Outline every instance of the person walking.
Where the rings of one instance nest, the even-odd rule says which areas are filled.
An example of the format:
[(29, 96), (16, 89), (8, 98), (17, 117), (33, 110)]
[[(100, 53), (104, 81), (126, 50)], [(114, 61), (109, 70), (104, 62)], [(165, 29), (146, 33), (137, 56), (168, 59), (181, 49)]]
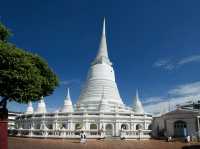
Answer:
[(81, 130), (80, 137), (80, 143), (86, 143), (86, 135), (83, 130), (82, 132)]
[(186, 138), (186, 142), (189, 143), (190, 143), (191, 139), (192, 138), (188, 135)]

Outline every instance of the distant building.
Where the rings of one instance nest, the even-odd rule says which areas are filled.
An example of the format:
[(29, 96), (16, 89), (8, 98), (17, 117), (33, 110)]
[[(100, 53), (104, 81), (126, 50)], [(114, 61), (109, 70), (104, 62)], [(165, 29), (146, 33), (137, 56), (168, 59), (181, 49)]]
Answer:
[(168, 137), (166, 136), (179, 137), (177, 138), (188, 136), (188, 135), (192, 137), (193, 138), (199, 138), (200, 130), (200, 102), (195, 102), (197, 103), (187, 103), (183, 105), (179, 105), (176, 110), (169, 112), (158, 117), (153, 118), (152, 126), (152, 135), (155, 137), (164, 137), (162, 136)]
[(115, 80), (115, 73), (111, 62), (108, 55), (107, 45), (106, 41), (105, 20), (104, 20), (102, 33), (101, 40), (99, 48), (97, 55), (91, 64), (87, 76), (86, 80), (76, 105), (73, 105), (71, 99), (69, 89), (65, 99), (63, 107), (54, 112), (51, 113), (46, 110), (46, 105), (43, 98), (40, 101), (36, 110), (34, 111), (31, 103), (29, 103), (27, 110), (23, 115), (18, 116), (16, 120), (17, 126), (18, 136), (37, 137), (44, 137), (71, 138), (79, 138), (79, 133), (83, 130), (86, 134), (88, 138), (117, 137), (135, 139), (146, 139), (150, 138), (152, 117), (150, 114), (145, 113), (137, 90), (136, 96), (133, 100), (133, 106), (129, 107), (124, 104), (122, 99), (120, 96), (116, 81)]

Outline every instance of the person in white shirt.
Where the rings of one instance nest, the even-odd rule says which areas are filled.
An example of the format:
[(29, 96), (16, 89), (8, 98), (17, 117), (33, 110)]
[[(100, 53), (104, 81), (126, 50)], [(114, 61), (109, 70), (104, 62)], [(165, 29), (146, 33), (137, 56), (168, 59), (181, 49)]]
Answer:
[(172, 137), (170, 136), (168, 136), (167, 141), (170, 142), (172, 141)]
[(187, 141), (188, 144), (191, 140), (190, 136), (188, 135), (186, 139)]

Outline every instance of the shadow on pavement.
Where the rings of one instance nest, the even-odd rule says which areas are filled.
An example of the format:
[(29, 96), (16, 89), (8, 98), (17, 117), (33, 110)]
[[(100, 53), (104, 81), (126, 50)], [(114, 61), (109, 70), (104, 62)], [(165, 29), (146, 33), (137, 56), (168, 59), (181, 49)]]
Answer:
[(189, 145), (187, 146), (183, 146), (182, 149), (200, 149), (200, 145)]
[(71, 143), (79, 143), (80, 145), (80, 141), (74, 141)]

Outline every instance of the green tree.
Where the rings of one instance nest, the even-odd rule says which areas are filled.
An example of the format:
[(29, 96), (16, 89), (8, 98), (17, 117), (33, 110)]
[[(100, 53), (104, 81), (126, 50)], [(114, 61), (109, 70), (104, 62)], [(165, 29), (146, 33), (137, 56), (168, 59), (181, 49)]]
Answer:
[(5, 42), (5, 40), (6, 42), (9, 37), (10, 37), (11, 33), (9, 29), (7, 29), (0, 21), (0, 40)]
[(7, 101), (15, 101), (19, 103), (26, 103), (30, 101), (35, 101), (39, 100), (41, 96), (47, 96), (53, 93), (54, 89), (58, 86), (58, 79), (56, 75), (49, 67), (47, 63), (44, 59), (37, 55), (16, 47), (15, 45), (8, 42), (7, 40), (11, 33), (4, 25), (0, 23), (0, 94), (1, 98), (0, 106), (6, 108)]
[(41, 96), (47, 96), (51, 94), (54, 90), (58, 84), (58, 79), (54, 72), (50, 69), (47, 63), (41, 57), (37, 55), (16, 47), (15, 45), (10, 43), (7, 41), (11, 33), (1, 22), (0, 24), (0, 98), (1, 96), (0, 107), (0, 148), (8, 149), (7, 132), (7, 123), (5, 123), (8, 117), (8, 111), (6, 107), (8, 101), (15, 101), (21, 103), (26, 103), (29, 101), (35, 101), (39, 100)]

